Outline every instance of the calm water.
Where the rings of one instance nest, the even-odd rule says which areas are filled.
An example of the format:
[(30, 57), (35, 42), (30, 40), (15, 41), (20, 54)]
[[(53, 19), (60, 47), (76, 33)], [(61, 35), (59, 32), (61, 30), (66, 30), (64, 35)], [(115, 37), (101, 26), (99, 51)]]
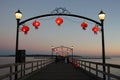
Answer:
[[(0, 65), (12, 63), (16, 62), (15, 61), (15, 57), (0, 57)], [(39, 59), (35, 59), (32, 57), (28, 57), (27, 56), (26, 61), (30, 61), (37, 60)]]

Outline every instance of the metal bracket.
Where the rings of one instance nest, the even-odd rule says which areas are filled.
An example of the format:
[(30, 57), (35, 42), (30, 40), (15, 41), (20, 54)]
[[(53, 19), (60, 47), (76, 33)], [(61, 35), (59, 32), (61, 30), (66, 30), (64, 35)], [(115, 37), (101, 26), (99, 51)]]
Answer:
[(59, 7), (61, 8), (57, 8), (52, 11), (51, 14), (70, 14), (70, 12), (65, 8)]

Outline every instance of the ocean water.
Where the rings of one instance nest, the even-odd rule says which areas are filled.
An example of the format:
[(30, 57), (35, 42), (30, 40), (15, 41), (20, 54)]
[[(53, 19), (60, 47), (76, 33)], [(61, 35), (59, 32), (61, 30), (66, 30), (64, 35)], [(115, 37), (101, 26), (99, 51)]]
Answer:
[[(15, 63), (15, 57), (0, 57), (0, 65), (6, 64)], [(39, 59), (34, 59), (34, 57), (28, 57), (27, 56), (26, 61), (30, 61), (37, 60)]]

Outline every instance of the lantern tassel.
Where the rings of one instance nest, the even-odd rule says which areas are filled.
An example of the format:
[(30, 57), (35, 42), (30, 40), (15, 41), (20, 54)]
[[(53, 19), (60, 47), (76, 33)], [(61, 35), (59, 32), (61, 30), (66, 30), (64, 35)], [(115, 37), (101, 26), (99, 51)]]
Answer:
[(95, 35), (97, 35), (97, 32), (94, 32)]
[(23, 33), (25, 34), (26, 36), (28, 32), (27, 31)]

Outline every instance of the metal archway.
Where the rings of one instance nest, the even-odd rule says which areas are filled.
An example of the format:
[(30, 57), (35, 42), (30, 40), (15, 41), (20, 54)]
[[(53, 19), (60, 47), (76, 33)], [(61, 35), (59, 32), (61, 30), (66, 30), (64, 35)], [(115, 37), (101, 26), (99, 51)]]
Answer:
[[(99, 26), (103, 26), (102, 25), (101, 23), (90, 18), (78, 15), (74, 14), (72, 14), (67, 10), (63, 8), (57, 8), (50, 13), (51, 14), (46, 14), (33, 17), (27, 19), (20, 22), (19, 22), (18, 26), (19, 24), (19, 26), (31, 20), (33, 20), (39, 18), (51, 16), (68, 16), (72, 17), (81, 18), (95, 23), (99, 25)], [(62, 12), (60, 12), (61, 9)]]
[[(53, 13), (41, 15), (29, 18), (25, 20), (21, 21), (19, 20), (21, 19), (16, 19), (17, 21), (17, 25), (16, 40), (16, 49), (15, 53), (16, 51), (15, 62), (16, 64), (18, 60), (16, 59), (19, 57), (18, 54), (18, 47), (19, 43), (18, 45), (19, 39), (19, 26), (31, 20), (44, 17), (53, 16), (67, 16), (79, 18), (87, 20), (92, 22), (100, 26), (101, 28), (102, 43), (102, 60), (104, 65), (103, 66), (103, 73), (104, 71), (103, 76), (104, 80), (106, 80), (105, 74), (106, 70), (104, 64), (105, 66), (105, 49), (104, 34), (104, 26), (103, 28), (104, 24), (103, 26), (104, 22), (104, 19), (101, 19), (100, 22), (97, 21), (90, 18), (78, 15), (72, 14), (67, 10), (64, 8), (56, 8), (56, 9), (51, 12)], [(104, 13), (102, 11), (99, 13)]]

